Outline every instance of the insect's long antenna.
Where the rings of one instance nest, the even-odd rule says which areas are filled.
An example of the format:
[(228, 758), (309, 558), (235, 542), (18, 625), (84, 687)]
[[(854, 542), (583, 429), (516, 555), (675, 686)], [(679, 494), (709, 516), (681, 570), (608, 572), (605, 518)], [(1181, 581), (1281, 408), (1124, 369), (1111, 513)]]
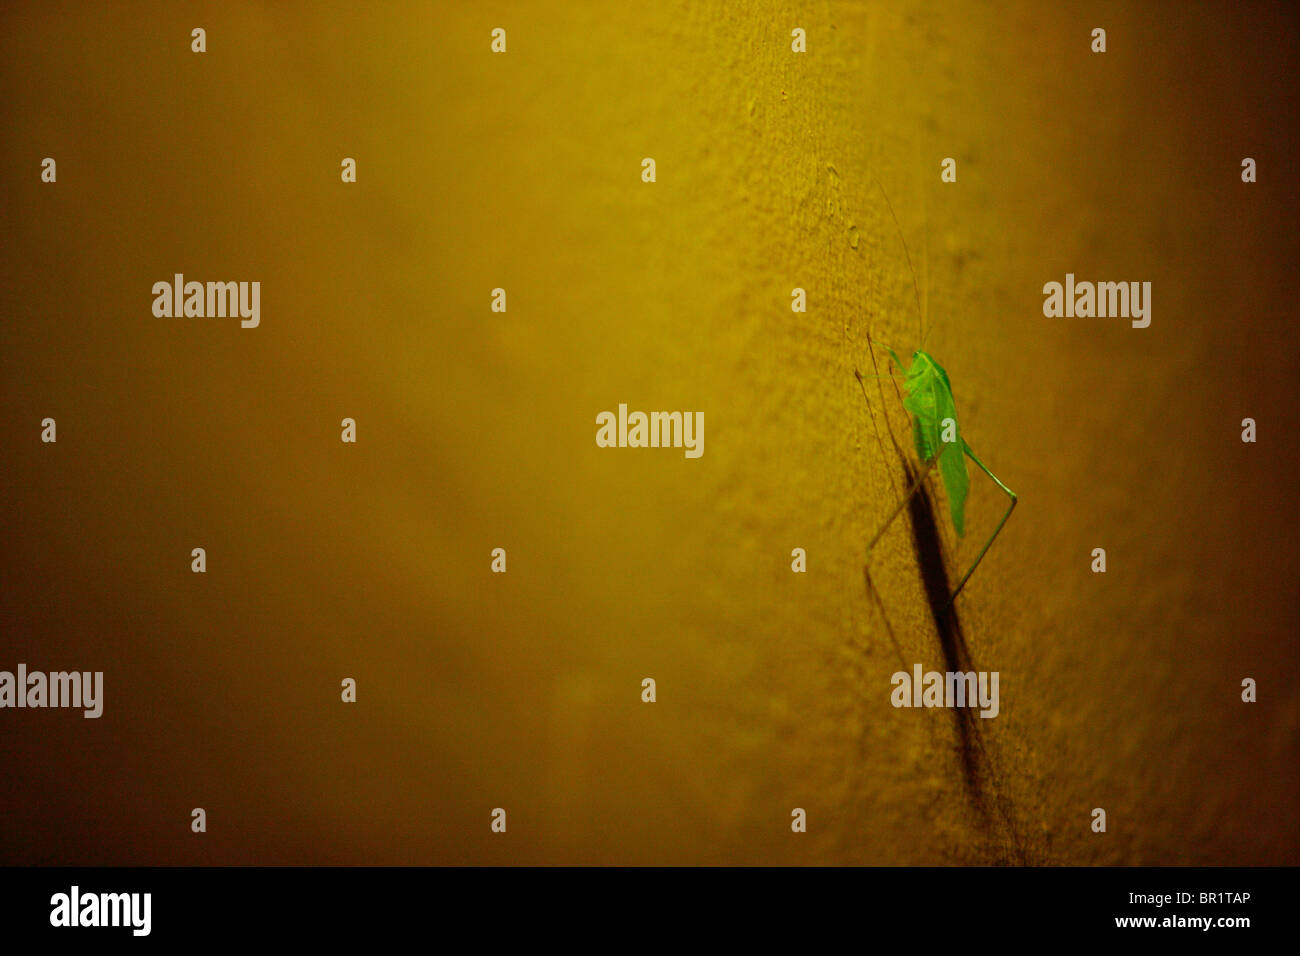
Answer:
[(915, 270), (901, 225), (886, 191), (874, 172), (869, 170), (873, 180), (882, 194), (895, 225), (904, 249), (911, 274), (918, 313), (919, 333), (918, 340), (923, 344), (925, 340), (924, 317)]

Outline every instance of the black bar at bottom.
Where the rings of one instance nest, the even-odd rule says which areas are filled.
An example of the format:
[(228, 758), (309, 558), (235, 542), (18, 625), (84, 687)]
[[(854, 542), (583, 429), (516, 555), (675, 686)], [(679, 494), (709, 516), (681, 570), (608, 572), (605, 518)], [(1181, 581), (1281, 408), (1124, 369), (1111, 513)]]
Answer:
[(453, 944), (566, 941), (612, 946), (642, 940), (669, 946), (715, 940), (731, 947), (749, 940), (769, 946), (784, 936), (818, 946), (841, 934), (863, 943), (901, 933), (945, 947), (960, 938), (985, 941), (1042, 940), (1044, 932), (1082, 938), (1186, 941), (1195, 936), (1228, 945), (1264, 930), (1276, 938), (1290, 925), (1297, 885), (1295, 868), (900, 868), (785, 869), (387, 868), (278, 868), (0, 868), (0, 925), (5, 941), (29, 937), (75, 945), (264, 941), (293, 943), (396, 942), (411, 938)]

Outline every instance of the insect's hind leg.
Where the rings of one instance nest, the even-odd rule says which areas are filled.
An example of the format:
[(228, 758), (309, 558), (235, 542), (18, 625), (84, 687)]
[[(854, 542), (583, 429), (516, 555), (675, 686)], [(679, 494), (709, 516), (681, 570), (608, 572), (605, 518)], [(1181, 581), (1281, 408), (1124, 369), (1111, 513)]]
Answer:
[(1016, 493), (1011, 490), (994, 474), (983, 463), (964, 440), (962, 442), (965, 453), (985, 474), (989, 476), (1010, 499), (1010, 505), (971, 566), (962, 578), (945, 605), (944, 611), (951, 606), (987, 552), (1007, 521), (1015, 507), (1018, 499)]

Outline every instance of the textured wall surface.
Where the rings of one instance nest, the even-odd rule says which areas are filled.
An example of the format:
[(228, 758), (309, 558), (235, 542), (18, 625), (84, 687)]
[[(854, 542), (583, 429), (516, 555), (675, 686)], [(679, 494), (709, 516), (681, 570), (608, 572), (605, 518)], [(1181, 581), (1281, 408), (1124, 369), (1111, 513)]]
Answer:
[[(368, 13), (356, 5), (8, 6), (2, 36), (0, 420), (0, 665), (105, 671), (105, 717), (21, 710), (0, 713), (0, 845), (6, 862), (111, 863), (1299, 863), (1297, 651), (1294, 383), (1296, 20), (1269, 7), (1090, 4), (756, 3), (447, 3)], [(924, 343), (950, 373), (965, 436), (1021, 504), (957, 604), (959, 630), (941, 634), (927, 600), (913, 517), (894, 523), (864, 572), (864, 544), (901, 497), (910, 443), (902, 405), (887, 381), (859, 390), (853, 369), (872, 370), (867, 333), (907, 353)], [(1001, 715), (990, 721), (890, 706), (890, 674), (919, 663), (942, 671), (951, 655), (1001, 675)], [(262, 281), (262, 326), (152, 316), (150, 285), (173, 275)], [(596, 448), (594, 415), (618, 406), (705, 412), (704, 455)], [(1152, 281), (1152, 323), (1043, 317), (1041, 286), (1070, 272), (1083, 279)], [(974, 475), (966, 538), (956, 539), (938, 488), (931, 496), (950, 575), (967, 566), (1005, 504), (992, 484)], [(41, 157), (58, 157), (58, 184), (39, 183)], [(488, 574), (491, 548), (508, 549), (508, 574)], [(1109, 29), (1109, 53), (1088, 51), (1093, 26)], [(58, 418), (58, 445), (38, 442), (44, 416)], [(508, 809), (508, 834), (489, 833), (490, 809)], [(341, 677), (358, 679), (358, 703), (339, 703)], [(358, 159), (358, 183), (338, 181), (342, 156)], [(191, 27), (208, 29), (208, 53), (189, 52)], [(1258, 159), (1259, 183), (1240, 182), (1241, 157)], [(791, 807), (808, 810), (808, 834), (790, 833)], [(508, 53), (488, 52), (494, 26), (508, 29)], [(343, 416), (357, 419), (357, 445), (338, 441)], [(1259, 420), (1258, 444), (1239, 441), (1244, 416)], [(791, 548), (807, 548), (808, 573), (790, 573)], [(189, 573), (194, 546), (208, 549), (208, 573)], [(194, 806), (207, 808), (209, 833), (189, 832)], [(1108, 573), (1089, 572), (1092, 548), (1108, 549)], [(1092, 807), (1108, 810), (1108, 833), (1089, 831)], [(508, 313), (489, 312), (492, 288), (508, 290)], [(1259, 703), (1240, 702), (1245, 676), (1259, 680)], [(658, 703), (640, 703), (644, 676), (658, 680)], [(808, 31), (808, 53), (790, 52), (792, 28)], [(640, 182), (642, 157), (657, 160), (657, 183)], [(808, 313), (790, 311), (793, 287), (807, 289)], [(955, 185), (938, 178), (946, 156), (958, 160)]]

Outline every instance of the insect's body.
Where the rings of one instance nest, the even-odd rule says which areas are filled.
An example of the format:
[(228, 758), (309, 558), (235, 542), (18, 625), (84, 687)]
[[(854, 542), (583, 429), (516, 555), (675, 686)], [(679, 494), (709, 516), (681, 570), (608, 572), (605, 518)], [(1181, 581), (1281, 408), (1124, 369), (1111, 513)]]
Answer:
[[(928, 465), (939, 458), (944, 444), (956, 443), (955, 453), (942, 458), (939, 463), (940, 472), (949, 500), (950, 513), (958, 536), (964, 535), (964, 507), (970, 483), (964, 455), (965, 448), (959, 432), (955, 403), (947, 373), (926, 351), (919, 350), (913, 353), (912, 364), (905, 368), (904, 385), (907, 395), (903, 403), (912, 416), (915, 446), (919, 458)], [(897, 365), (904, 368), (897, 355), (890, 351)]]
[[(919, 491), (930, 471), (938, 466), (948, 496), (950, 513), (958, 536), (964, 535), (964, 510), (970, 484), (965, 458), (969, 457), (1010, 499), (1010, 505), (990, 537), (949, 598), (949, 605), (955, 599), (996, 538), (1017, 503), (1017, 496), (987, 468), (960, 434), (951, 384), (945, 370), (924, 350), (914, 351), (911, 366), (905, 366), (893, 349), (888, 349), (893, 361), (904, 373), (904, 408), (911, 414), (916, 452), (925, 467), (908, 492), (868, 545), (868, 554), (911, 497)], [(952, 445), (958, 446), (949, 454), (943, 454)], [(861, 385), (863, 376), (855, 372)]]
[[(911, 273), (921, 326), (921, 347), (913, 352), (911, 365), (906, 367), (893, 350), (888, 350), (895, 364), (904, 374), (904, 409), (911, 414), (915, 449), (924, 467), (905, 496), (868, 544), (868, 556), (887, 528), (921, 487), (933, 467), (938, 467), (948, 496), (950, 513), (958, 536), (964, 535), (964, 510), (970, 484), (965, 458), (969, 457), (1010, 499), (1009, 507), (948, 600), (951, 605), (987, 552), (1016, 506), (1017, 496), (988, 469), (962, 437), (958, 429), (955, 402), (947, 373), (923, 348), (925, 340), (923, 311), (916, 276), (902, 231), (887, 194), (872, 174), (899, 232)], [(866, 400), (862, 374), (854, 370)], [(868, 332), (869, 349), (874, 342)]]

